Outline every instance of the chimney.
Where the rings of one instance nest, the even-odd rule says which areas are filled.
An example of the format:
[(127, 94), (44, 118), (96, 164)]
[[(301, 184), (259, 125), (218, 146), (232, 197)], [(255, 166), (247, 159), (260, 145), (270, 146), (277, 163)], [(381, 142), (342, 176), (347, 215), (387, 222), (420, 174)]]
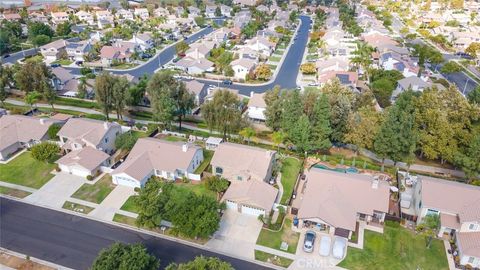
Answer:
[(104, 129), (107, 130), (108, 130), (108, 122), (104, 122), (103, 125)]
[(374, 177), (373, 181), (372, 179), (372, 183), (371, 185), (372, 189), (378, 189), (379, 182), (378, 177)]
[(188, 143), (187, 145), (186, 143), (182, 145), (182, 150), (183, 152), (187, 152), (189, 147), (188, 148)]

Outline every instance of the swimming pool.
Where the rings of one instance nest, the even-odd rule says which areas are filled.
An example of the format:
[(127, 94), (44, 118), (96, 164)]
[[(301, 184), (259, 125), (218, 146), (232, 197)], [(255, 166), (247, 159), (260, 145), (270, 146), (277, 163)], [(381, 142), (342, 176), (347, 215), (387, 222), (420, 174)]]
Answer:
[(312, 166), (315, 168), (324, 169), (326, 170), (335, 171), (343, 173), (348, 173), (355, 174), (359, 173), (358, 169), (354, 167), (350, 167), (345, 169), (343, 168), (331, 168), (325, 165), (321, 164), (316, 164)]

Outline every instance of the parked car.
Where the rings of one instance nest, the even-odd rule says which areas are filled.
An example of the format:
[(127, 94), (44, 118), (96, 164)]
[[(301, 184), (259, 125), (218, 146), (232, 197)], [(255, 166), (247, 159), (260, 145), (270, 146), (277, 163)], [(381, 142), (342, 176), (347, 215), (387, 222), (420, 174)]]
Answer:
[(306, 232), (305, 236), (303, 249), (304, 251), (309, 253), (313, 252), (316, 235), (317, 234), (313, 231), (310, 230)]
[(227, 79), (223, 81), (223, 84), (228, 85), (232, 85), (233, 83), (231, 80)]
[(143, 53), (142, 55), (141, 53), (141, 58), (144, 59), (148, 59), (152, 57), (152, 55), (147, 53)]
[(7, 54), (3, 56), (4, 59), (10, 57), (10, 54)]
[(50, 67), (54, 68), (62, 66), (60, 64), (56, 63), (52, 64), (51, 63)]
[(320, 242), (320, 247), (319, 254), (322, 256), (328, 256), (330, 255), (331, 245), (331, 237), (326, 235), (325, 235), (321, 237)]
[(333, 257), (337, 259), (342, 259), (344, 258), (346, 254), (347, 244), (347, 239), (343, 237), (336, 237), (334, 241), (332, 252)]

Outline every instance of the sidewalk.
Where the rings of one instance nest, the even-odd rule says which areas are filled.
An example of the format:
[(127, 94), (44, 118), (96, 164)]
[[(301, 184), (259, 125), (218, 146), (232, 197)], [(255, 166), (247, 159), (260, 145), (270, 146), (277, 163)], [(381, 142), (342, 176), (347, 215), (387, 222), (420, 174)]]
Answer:
[(0, 182), (0, 186), (6, 187), (14, 189), (21, 190), (26, 192), (33, 193), (37, 191), (37, 189), (32, 188), (19, 185), (5, 182), (1, 181)]
[(295, 260), (297, 255), (281, 251), (267, 247), (259, 245), (255, 245), (255, 250), (263, 251), (264, 252), (275, 255), (293, 260)]

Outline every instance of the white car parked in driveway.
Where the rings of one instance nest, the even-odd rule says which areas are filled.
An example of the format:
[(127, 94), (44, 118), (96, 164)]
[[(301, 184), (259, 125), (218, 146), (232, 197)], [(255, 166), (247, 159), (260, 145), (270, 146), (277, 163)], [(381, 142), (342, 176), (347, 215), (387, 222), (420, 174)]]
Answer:
[(320, 241), (320, 245), (319, 254), (322, 256), (328, 256), (330, 255), (331, 245), (331, 237), (326, 235), (325, 235), (321, 237)]
[(335, 237), (332, 253), (333, 257), (337, 259), (342, 259), (344, 258), (346, 254), (347, 244), (347, 239), (343, 237)]

